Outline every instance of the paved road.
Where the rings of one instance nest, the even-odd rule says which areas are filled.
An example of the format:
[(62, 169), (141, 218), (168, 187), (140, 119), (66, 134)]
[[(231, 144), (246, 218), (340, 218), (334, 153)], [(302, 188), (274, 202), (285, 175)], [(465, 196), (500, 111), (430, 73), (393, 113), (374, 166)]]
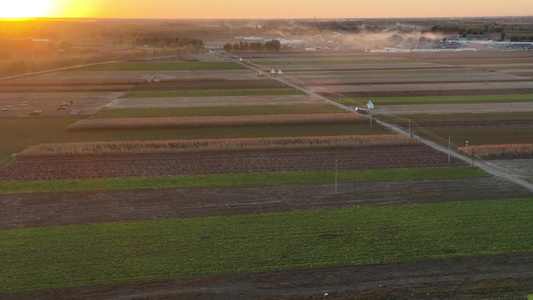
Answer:
[[(500, 168), (483, 161), (476, 160), (448, 149), (434, 142), (428, 140), (422, 139), (418, 136), (409, 133), (389, 123), (375, 119), (368, 122), (373, 121), (397, 133), (419, 138), (423, 143), (435, 149), (448, 155), (453, 156), (466, 162), (474, 165), (494, 175), (505, 179), (527, 188), (533, 192), (533, 184), (515, 177), (511, 174)], [(265, 77), (272, 80), (276, 80), (288, 86), (290, 86), (302, 92), (336, 106), (343, 110), (356, 113), (354, 110), (347, 106), (329, 99), (312, 91), (304, 85), (297, 85), (293, 83), (286, 78), (278, 76), (272, 76), (266, 73)], [(220, 53), (217, 54), (221, 56), (227, 60), (235, 62), (249, 69), (259, 73), (264, 73), (261, 68), (252, 64), (229, 57)], [(366, 117), (372, 118), (371, 114)]]

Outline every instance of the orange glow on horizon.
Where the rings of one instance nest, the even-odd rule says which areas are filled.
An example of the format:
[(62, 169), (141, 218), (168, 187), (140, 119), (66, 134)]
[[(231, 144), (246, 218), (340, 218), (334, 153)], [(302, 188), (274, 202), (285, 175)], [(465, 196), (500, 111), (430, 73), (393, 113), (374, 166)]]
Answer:
[(406, 0), (402, 1), (392, 0), (335, 0), (331, 1), (315, 0), (271, 0), (267, 1), (233, 0), (131, 0), (14, 0), (0, 10), (0, 18), (30, 18), (34, 17), (67, 18), (147, 18), (186, 19), (257, 19), (296, 18), (391, 18), (472, 17), (495, 16), (533, 16), (533, 5), (530, 0), (508, 0), (504, 2), (497, 0), (454, 0), (440, 1), (428, 3), (427, 0)]
[(53, 12), (54, 8), (53, 5), (54, 0), (17, 0), (11, 1), (7, 4), (5, 2), (0, 11), (0, 18), (28, 18), (45, 17)]

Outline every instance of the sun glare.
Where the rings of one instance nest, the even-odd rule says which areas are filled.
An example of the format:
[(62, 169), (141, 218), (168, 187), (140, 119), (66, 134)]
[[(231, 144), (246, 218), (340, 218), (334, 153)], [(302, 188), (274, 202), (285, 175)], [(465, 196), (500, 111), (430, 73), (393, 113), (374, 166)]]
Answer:
[(51, 12), (54, 0), (14, 0), (4, 4), (0, 10), (0, 18), (26, 18), (45, 17)]

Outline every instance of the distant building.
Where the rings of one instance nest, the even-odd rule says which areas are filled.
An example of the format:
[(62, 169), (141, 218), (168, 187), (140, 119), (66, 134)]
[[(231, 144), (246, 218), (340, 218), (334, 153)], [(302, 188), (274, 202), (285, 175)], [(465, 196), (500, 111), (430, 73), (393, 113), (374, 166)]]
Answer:
[(206, 44), (204, 45), (205, 49), (212, 50), (219, 50), (224, 49), (224, 45), (222, 44)]

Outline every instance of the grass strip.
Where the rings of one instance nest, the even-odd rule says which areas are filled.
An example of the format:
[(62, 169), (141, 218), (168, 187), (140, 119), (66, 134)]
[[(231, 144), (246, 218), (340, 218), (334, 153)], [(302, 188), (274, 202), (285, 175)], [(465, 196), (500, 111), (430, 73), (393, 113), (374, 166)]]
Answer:
[(253, 96), (276, 95), (296, 95), (300, 92), (293, 88), (262, 88), (260, 89), (224, 89), (202, 90), (161, 90), (139, 91), (132, 91), (125, 96), (127, 98), (142, 98), (165, 97), (212, 97), (235, 96)]
[(128, 282), (134, 282), (181, 277), (362, 264), (403, 262), (468, 256), (524, 253), (533, 252), (533, 226), (530, 226), (533, 212), (533, 199), (470, 201), (443, 203), (304, 211), (296, 212), (135, 222), (113, 223), (45, 228), (32, 228), (0, 231), (0, 256), (2, 260), (0, 271), (0, 292), (10, 292)]
[[(85, 179), (29, 181), (6, 181), (0, 182), (0, 194), (58, 192), (72, 192), (118, 190), (149, 189), (180, 188), (196, 188), (230, 186), (256, 186), (286, 184), (309, 184), (334, 182), (334, 171), (319, 171), (313, 172), (262, 173), (254, 174), (221, 174), (207, 175), (147, 177), (111, 178)], [(414, 180), (429, 179), (460, 179), (486, 177), (491, 176), (480, 169), (473, 167), (440, 167), (438, 168), (417, 168), (357, 171), (351, 170), (341, 170), (337, 172), (338, 182), (360, 182)]]
[[(372, 98), (373, 103), (378, 105), (381, 104), (411, 104), (434, 103), (454, 103), (461, 102), (463, 103), (480, 102), (516, 101), (529, 101), (533, 100), (533, 94), (510, 94), (506, 95), (479, 95), (457, 96), (431, 96), (409, 97), (386, 97)], [(341, 98), (335, 100), (342, 104), (349, 105), (365, 103), (370, 98)]]
[(230, 116), (253, 115), (286, 114), (300, 114), (323, 113), (340, 113), (339, 107), (328, 104), (299, 104), (295, 105), (276, 105), (254, 106), (228, 106), (208, 107), (160, 108), (124, 109), (101, 109), (93, 118), (135, 118), (158, 117), (180, 117), (203, 116)]
[(161, 62), (135, 62), (133, 63), (122, 63), (106, 64), (90, 66), (78, 69), (75, 71), (182, 71), (205, 70), (241, 70), (246, 68), (236, 63), (228, 62), (179, 62), (175, 63)]
[(294, 61), (286, 60), (288, 61), (258, 62), (254, 63), (258, 65), (269, 66), (281, 66), (302, 65), (306, 66), (307, 65), (348, 65), (383, 64), (393, 64), (416, 63), (422, 63), (418, 60), (407, 59), (377, 60), (368, 60), (340, 60), (339, 61), (333, 60), (327, 60), (305, 61)]
[(359, 75), (363, 76), (372, 75), (404, 74), (433, 74), (452, 73), (456, 73), (473, 72), (469, 70), (464, 70), (452, 68), (446, 69), (419, 69), (403, 70), (386, 69), (380, 70), (371, 70), (373, 71), (364, 70), (356, 71), (358, 70), (342, 71), (317, 71), (313, 72), (297, 71), (287, 71), (291, 77), (323, 76), (330, 76)]

